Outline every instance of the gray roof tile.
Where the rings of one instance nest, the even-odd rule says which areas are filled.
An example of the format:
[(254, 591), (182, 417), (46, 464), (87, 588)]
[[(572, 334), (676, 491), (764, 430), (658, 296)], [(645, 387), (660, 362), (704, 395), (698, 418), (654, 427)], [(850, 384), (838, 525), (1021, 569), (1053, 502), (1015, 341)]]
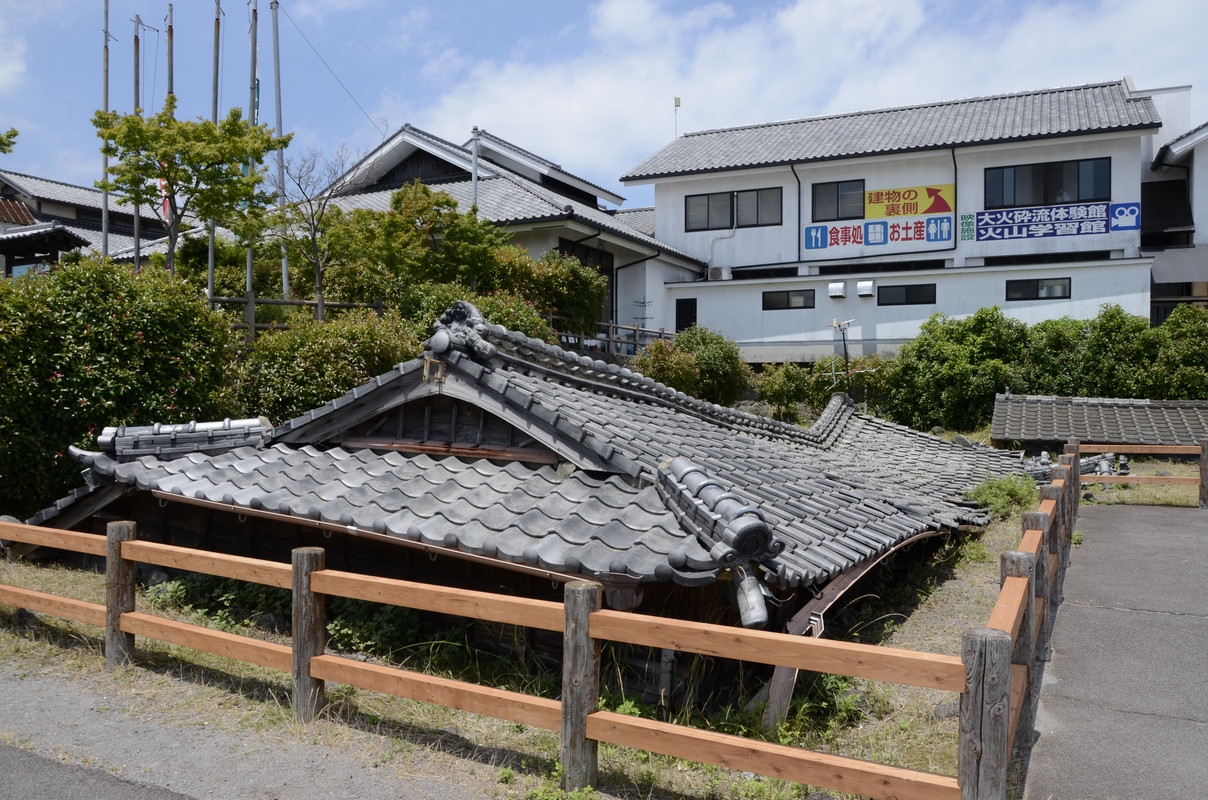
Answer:
[(1112, 82), (949, 101), (938, 103), (770, 123), (684, 134), (623, 175), (621, 181), (634, 181), (672, 175), (700, 173), (921, 150), (1158, 127), (1161, 121), (1150, 97), (1131, 97), (1123, 81)]
[(1155, 401), (1139, 399), (1087, 398), (999, 394), (996, 398), (990, 437), (999, 442), (1058, 443), (1074, 439), (1092, 443), (1151, 445), (1197, 445), (1208, 438), (1208, 401)]

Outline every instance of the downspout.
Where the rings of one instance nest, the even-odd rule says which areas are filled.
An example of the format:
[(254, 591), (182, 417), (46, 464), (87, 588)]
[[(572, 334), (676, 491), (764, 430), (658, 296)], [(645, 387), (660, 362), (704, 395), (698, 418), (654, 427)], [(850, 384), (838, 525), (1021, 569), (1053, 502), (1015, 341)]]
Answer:
[(707, 263), (711, 268), (714, 255), (714, 246), (717, 241), (732, 239), (736, 234), (736, 215), (734, 205), (734, 198), (735, 192), (730, 192), (731, 208), (731, 224), (728, 235), (714, 237), (710, 243), (710, 255)]
[(471, 137), (472, 142), (471, 151), (472, 155), (471, 164), (471, 207), (472, 211), (477, 217), (478, 195), (478, 186), (480, 143), (480, 132), (478, 126), (473, 126)]
[(802, 259), (803, 236), (802, 217), (802, 187), (800, 178), (796, 170), (796, 164), (790, 164), (790, 168), (796, 180), (798, 189), (797, 196), (797, 229), (796, 234), (797, 244), (797, 262), (800, 263)]
[(947, 250), (954, 251), (957, 249), (959, 241), (960, 222), (959, 207), (959, 179), (958, 167), (955, 152), (955, 147), (951, 147), (950, 151), (953, 167), (953, 198), (954, 202), (953, 207), (953, 220), (952, 245)]
[(656, 249), (654, 254), (640, 258), (622, 265), (614, 267), (614, 276), (612, 296), (611, 300), (612, 308), (612, 316), (615, 321), (619, 312), (617, 305), (617, 299), (619, 292), (619, 272), (623, 269), (640, 264), (644, 263), (649, 260), (657, 258), (662, 255), (662, 250)]

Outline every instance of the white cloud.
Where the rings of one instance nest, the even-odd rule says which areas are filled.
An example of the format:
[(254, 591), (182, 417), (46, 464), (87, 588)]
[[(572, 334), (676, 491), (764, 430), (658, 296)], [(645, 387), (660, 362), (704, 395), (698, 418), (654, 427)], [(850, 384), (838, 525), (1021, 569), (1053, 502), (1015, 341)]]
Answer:
[[(26, 44), (24, 39), (12, 33), (2, 19), (0, 19), (0, 39), (4, 44), (0, 49), (0, 94), (12, 92), (21, 86), (27, 70), (26, 59)], [(0, 6), (0, 13), (7, 10), (4, 6)]]
[(358, 10), (364, 8), (369, 4), (369, 0), (296, 0), (289, 4), (289, 10), (300, 17), (309, 17), (317, 20), (322, 19), (325, 14)]
[[(731, 6), (714, 3), (679, 12), (654, 0), (604, 0), (592, 8), (589, 27), (576, 52), (536, 63), (519, 54), (506, 61), (471, 60), (454, 50), (431, 54), (426, 76), (448, 82), (435, 100), (423, 106), (397, 95), (384, 94), (379, 109), (396, 127), (405, 120), (459, 142), (475, 123), (606, 185), (672, 139), (673, 96), (683, 97), (678, 130), (682, 131), (1114, 79), (1130, 73), (1141, 87), (1198, 82), (1201, 96), (1208, 100), (1208, 60), (1199, 57), (1199, 39), (1208, 22), (1208, 8), (1193, 0), (1157, 0), (1143, 5), (1121, 0), (982, 8), (957, 22), (950, 16), (963, 8), (914, 0), (801, 0), (739, 19)], [(1199, 99), (1193, 120), (1203, 120), (1208, 104)]]

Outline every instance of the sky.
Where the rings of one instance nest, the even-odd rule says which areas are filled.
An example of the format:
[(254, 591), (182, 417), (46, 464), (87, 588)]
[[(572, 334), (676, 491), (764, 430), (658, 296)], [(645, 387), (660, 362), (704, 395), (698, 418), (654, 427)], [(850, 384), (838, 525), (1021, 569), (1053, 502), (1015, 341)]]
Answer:
[[(1192, 125), (1208, 120), (1208, 58), (1202, 48), (1208, 5), (1200, 0), (1073, 0), (1069, 2), (925, 0), (753, 0), (701, 3), (687, 0), (503, 1), (280, 0), (279, 30), (284, 130), (295, 135), (289, 150), (368, 152), (405, 122), (461, 144), (475, 124), (627, 198), (626, 208), (653, 203), (650, 186), (622, 186), (618, 177), (686, 131), (1115, 80), (1129, 74), (1140, 89), (1192, 84)], [(0, 0), (0, 132), (14, 126), (21, 132), (14, 153), (0, 156), (0, 168), (88, 186), (100, 177), (99, 141), (89, 120), (103, 102), (104, 0)], [(166, 1), (109, 0), (111, 110), (133, 111), (133, 18), (137, 13), (150, 28), (142, 30), (141, 106), (152, 112), (162, 107), (167, 82)], [(214, 0), (177, 0), (174, 4), (175, 89), (180, 117), (210, 116), (215, 5)], [(247, 107), (250, 81), (250, 0), (222, 0), (219, 108)], [(259, 0), (260, 121), (275, 126), (270, 0)]]

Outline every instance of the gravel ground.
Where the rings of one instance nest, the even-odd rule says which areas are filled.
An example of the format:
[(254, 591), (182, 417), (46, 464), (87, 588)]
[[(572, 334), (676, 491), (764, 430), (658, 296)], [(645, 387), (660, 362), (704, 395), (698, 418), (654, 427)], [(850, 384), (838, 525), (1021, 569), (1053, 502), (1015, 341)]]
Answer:
[(194, 798), (270, 798), (307, 800), (325, 798), (404, 798), (452, 800), (493, 796), (500, 788), (494, 771), (474, 762), (441, 753), (375, 766), (390, 746), (388, 738), (368, 734), (334, 745), (308, 742), (305, 727), (287, 733), (215, 730), (206, 723), (175, 725), (133, 716), (122, 711), (122, 696), (104, 685), (104, 678), (77, 680), (49, 674), (32, 674), (0, 666), (0, 742), (68, 764), (106, 772), (132, 784), (163, 788)]

